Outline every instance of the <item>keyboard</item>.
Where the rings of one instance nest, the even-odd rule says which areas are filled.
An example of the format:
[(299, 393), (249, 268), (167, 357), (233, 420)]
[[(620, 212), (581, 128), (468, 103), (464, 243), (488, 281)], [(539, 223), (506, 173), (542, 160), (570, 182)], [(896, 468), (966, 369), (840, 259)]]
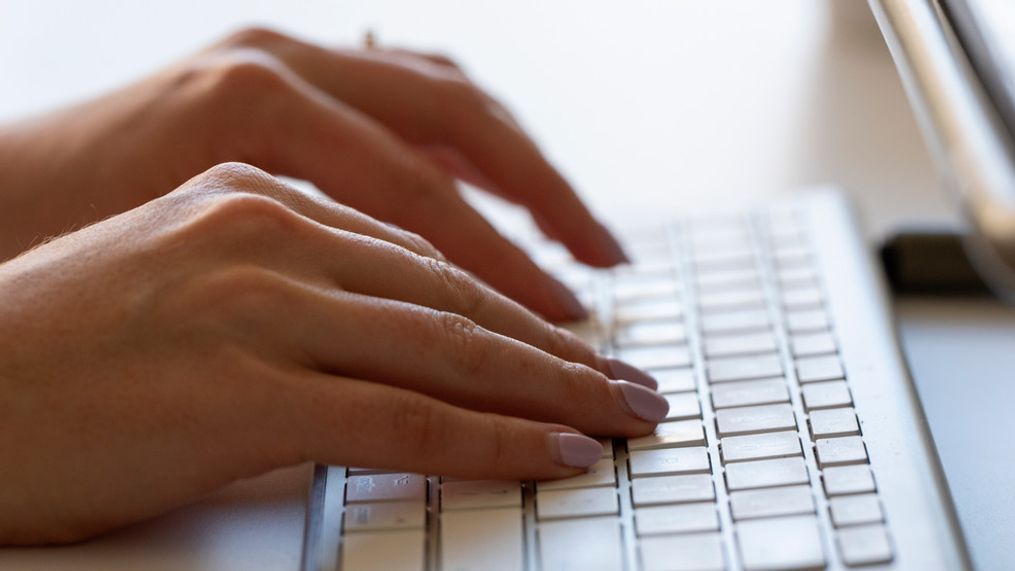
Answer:
[[(593, 317), (571, 329), (601, 350), (651, 372), (670, 405), (669, 415), (650, 436), (602, 441), (603, 457), (585, 473), (568, 479), (542, 482), (474, 481), (355, 468), (317, 466), (303, 568), (352, 571), (367, 570), (534, 571), (770, 569), (937, 568), (948, 554), (902, 555), (901, 549), (931, 537), (913, 517), (947, 520), (948, 507), (939, 486), (923, 496), (927, 513), (915, 513), (911, 505), (921, 465), (925, 475), (940, 472), (912, 443), (913, 453), (900, 455), (896, 442), (920, 442), (918, 407), (894, 401), (871, 377), (881, 377), (860, 350), (854, 363), (843, 349), (842, 332), (860, 340), (892, 339), (887, 320), (851, 323), (850, 299), (835, 300), (839, 311), (832, 311), (832, 290), (877, 296), (877, 291), (835, 286), (827, 270), (840, 273), (835, 251), (825, 251), (816, 234), (850, 232), (850, 227), (830, 228), (805, 201), (739, 213), (703, 216), (659, 225), (642, 225), (620, 234), (634, 262), (618, 270), (593, 270), (574, 263), (561, 247), (530, 234), (519, 237), (537, 261), (580, 294)], [(884, 439), (870, 433), (890, 416), (902, 424)], [(842, 218), (840, 202), (819, 197), (816, 201)], [(897, 499), (880, 483), (887, 478), (900, 481)], [(850, 266), (858, 251), (844, 248), (843, 266)], [(862, 404), (853, 396), (857, 388), (868, 394)], [(893, 456), (908, 458), (893, 468)]]

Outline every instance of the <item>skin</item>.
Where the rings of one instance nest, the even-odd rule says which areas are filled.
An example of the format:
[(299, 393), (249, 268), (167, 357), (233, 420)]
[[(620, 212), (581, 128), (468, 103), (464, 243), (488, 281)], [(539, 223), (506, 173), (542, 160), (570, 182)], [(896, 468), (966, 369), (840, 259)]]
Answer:
[[(453, 64), (441, 58), (398, 51), (361, 53), (326, 50), (261, 29), (241, 32), (179, 65), (105, 98), (0, 130), (0, 245), (9, 259), (0, 273), (0, 544), (36, 544), (78, 541), (197, 499), (235, 480), (309, 461), (481, 478), (544, 479), (575, 475), (557, 445), (561, 434), (634, 436), (649, 433), (658, 419), (637, 415), (624, 392), (652, 390), (615, 380), (617, 370), (650, 387), (651, 379), (602, 357), (579, 339), (541, 319), (577, 317), (568, 294), (468, 207), (455, 190), (454, 178), (476, 182), (529, 208), (547, 231), (589, 264), (608, 265), (623, 260), (623, 254), (499, 104), (477, 90)], [(275, 173), (307, 178), (333, 198), (297, 191), (256, 167), (227, 160), (246, 160)], [(24, 251), (30, 244), (84, 224), (81, 228)]]

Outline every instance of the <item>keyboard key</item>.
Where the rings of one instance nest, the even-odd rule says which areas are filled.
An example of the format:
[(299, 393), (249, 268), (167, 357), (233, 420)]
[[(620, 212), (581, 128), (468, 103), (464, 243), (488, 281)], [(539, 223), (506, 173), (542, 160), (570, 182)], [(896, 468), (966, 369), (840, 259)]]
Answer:
[(868, 459), (866, 448), (860, 436), (850, 436), (840, 438), (820, 439), (816, 441), (816, 454), (818, 462), (821, 467), (851, 464), (866, 463)]
[(709, 358), (725, 357), (775, 352), (778, 348), (774, 335), (770, 332), (760, 332), (747, 334), (705, 337), (704, 346), (705, 355)]
[(797, 376), (800, 383), (805, 383), (819, 381), (825, 381), (845, 378), (845, 373), (840, 360), (837, 355), (822, 356), (801, 358), (796, 361)]
[(826, 382), (811, 383), (803, 385), (801, 389), (805, 409), (809, 411), (815, 409), (850, 406), (852, 403), (851, 394), (845, 381), (830, 381)]
[(687, 343), (687, 333), (685, 324), (681, 321), (640, 322), (632, 323), (616, 329), (615, 334), (615, 341), (618, 347), (625, 348), (637, 346)]
[(538, 528), (541, 569), (547, 570), (588, 571), (615, 571), (624, 567), (624, 561), (619, 519), (614, 518), (597, 518), (591, 519), (549, 522), (541, 524)]
[(664, 277), (647, 277), (640, 279), (636, 278), (618, 279), (614, 281), (613, 288), (614, 300), (621, 304), (643, 298), (676, 298), (680, 291), (679, 284), (673, 278), (662, 276)]
[(581, 321), (560, 325), (565, 329), (574, 334), (591, 345), (595, 347), (599, 346), (602, 334), (600, 330), (600, 326), (597, 320), (591, 317)]
[(604, 486), (615, 487), (617, 481), (613, 458), (604, 458), (589, 467), (585, 473), (568, 478), (538, 482), (537, 487), (538, 491), (591, 487)]
[(715, 291), (700, 292), (697, 303), (704, 312), (764, 307), (765, 303), (764, 293), (758, 290), (719, 290)]
[(764, 460), (727, 464), (726, 469), (726, 476), (727, 486), (730, 491), (797, 484), (805, 484), (809, 482), (806, 466), (802, 458), (784, 458), (780, 459)]
[(701, 408), (696, 392), (685, 392), (683, 393), (671, 393), (663, 395), (669, 404), (669, 411), (665, 420), (675, 420), (682, 419), (701, 418)]
[(766, 569), (802, 569), (823, 568), (826, 561), (817, 519), (813, 516), (796, 516), (774, 519), (750, 520), (741, 522), (736, 525), (736, 537), (744, 567), (747, 571)]
[(814, 499), (809, 486), (805, 485), (783, 487), (732, 492), (730, 496), (730, 503), (733, 520), (738, 521), (747, 519), (809, 514), (815, 513), (815, 506)]
[(876, 494), (862, 494), (858, 495), (834, 497), (829, 500), (830, 513), (833, 523), (837, 527), (876, 523), (883, 522), (884, 516), (880, 502)]
[(756, 356), (728, 358), (710, 360), (707, 364), (707, 373), (709, 381), (713, 383), (731, 381), (755, 379), (778, 376), (782, 375), (783, 369), (781, 360), (778, 354)]
[(707, 335), (712, 335), (759, 330), (767, 330), (771, 327), (767, 310), (759, 309), (753, 309), (718, 313), (706, 313), (702, 315), (702, 330)]
[(836, 342), (832, 334), (827, 332), (819, 332), (794, 335), (790, 337), (791, 351), (795, 357), (801, 357), (831, 354), (835, 354), (837, 350)]
[(651, 346), (626, 348), (618, 351), (618, 357), (622, 360), (641, 369), (671, 368), (688, 366), (692, 363), (690, 352), (686, 345), (674, 346)]
[(717, 533), (654, 537), (648, 537), (640, 541), (640, 552), (645, 571), (720, 571), (725, 568), (721, 536)]
[(784, 307), (790, 310), (807, 309), (811, 309), (821, 307), (823, 302), (823, 295), (820, 289), (815, 287), (808, 287), (796, 289), (787, 290), (782, 293), (782, 302)]
[(703, 447), (694, 447), (690, 448), (675, 448), (635, 451), (630, 453), (629, 458), (630, 473), (633, 478), (648, 476), (656, 476), (695, 473), (710, 473), (710, 464), (707, 449)]
[(773, 255), (776, 265), (781, 269), (797, 268), (801, 267), (808, 266), (812, 263), (812, 254), (809, 247), (800, 245), (790, 246), (782, 247), (774, 251)]
[(602, 445), (603, 450), (601, 458), (607, 458), (614, 459), (613, 439), (609, 438), (601, 438), (597, 441)]
[(657, 425), (652, 435), (628, 439), (628, 449), (632, 451), (663, 448), (701, 446), (705, 446), (705, 436), (704, 429), (700, 420), (685, 420), (681, 421), (664, 422)]
[(715, 492), (711, 476), (703, 473), (703, 475), (681, 475), (634, 479), (631, 486), (632, 500), (636, 507), (655, 505), (707, 501), (715, 500)]
[(354, 504), (347, 506), (343, 515), (343, 529), (346, 533), (362, 531), (371, 531), (391, 529), (410, 529), (423, 528), (426, 522), (426, 503), (413, 501), (411, 502), (388, 502), (373, 504)]
[(769, 379), (727, 382), (715, 384), (711, 388), (711, 395), (714, 409), (744, 406), (789, 402), (789, 394), (786, 382), (782, 377)]
[(814, 410), (809, 415), (809, 422), (813, 439), (843, 436), (859, 435), (859, 427), (857, 418), (853, 408), (836, 408), (832, 409)]
[(536, 498), (538, 520), (543, 520), (573, 517), (584, 517), (608, 515), (617, 515), (619, 508), (618, 497), (615, 487), (600, 487), (598, 488), (586, 488), (559, 490), (539, 491)]
[(616, 306), (614, 316), (616, 323), (623, 325), (635, 322), (671, 320), (682, 318), (684, 314), (684, 307), (681, 301), (673, 299), (642, 299), (629, 302)]
[(837, 533), (837, 543), (844, 563), (851, 566), (866, 565), (890, 562), (893, 558), (892, 546), (886, 529), (881, 524), (841, 529)]
[(775, 404), (746, 407), (722, 409), (716, 411), (716, 421), (718, 432), (721, 437), (785, 430), (797, 428), (791, 404)]
[(872, 472), (867, 465), (851, 465), (853, 466), (830, 467), (823, 470), (822, 475), (827, 496), (834, 496), (863, 493), (874, 492), (876, 488)]
[(678, 533), (713, 531), (719, 530), (719, 521), (716, 506), (713, 502), (677, 505), (642, 507), (635, 512), (635, 526), (638, 536)]
[(464, 481), (445, 482), (441, 486), (441, 510), (446, 511), (482, 508), (507, 507), (521, 507), (522, 503), (521, 487), (517, 481), (485, 480), (468, 480)]
[(777, 432), (773, 433), (728, 437), (721, 439), (721, 449), (724, 462), (729, 462), (797, 456), (802, 456), (801, 444), (796, 432)]
[(400, 530), (357, 533), (350, 534), (343, 537), (341, 555), (343, 569), (354, 569), (358, 571), (423, 571), (425, 567), (425, 535), (423, 530)]
[(674, 368), (670, 369), (654, 369), (649, 372), (655, 378), (659, 385), (657, 390), (661, 393), (682, 392), (695, 390), (696, 384), (693, 369), (689, 368)]
[(740, 268), (729, 270), (719, 271), (711, 270), (707, 272), (697, 274), (695, 278), (699, 290), (705, 291), (722, 290), (756, 290), (760, 289), (758, 276), (755, 268)]
[(804, 267), (779, 269), (777, 273), (780, 284), (784, 290), (803, 288), (816, 286), (818, 280), (818, 274), (812, 267)]
[(346, 503), (388, 501), (425, 501), (427, 485), (425, 477), (417, 474), (380, 474), (378, 475), (365, 475), (349, 477), (347, 481), (346, 498)]
[(786, 313), (786, 321), (788, 330), (793, 334), (820, 331), (826, 331), (830, 329), (830, 322), (826, 312), (822, 309), (814, 310), (791, 311)]
[(524, 571), (523, 513), (520, 508), (500, 508), (442, 513), (440, 517), (441, 568), (459, 571)]

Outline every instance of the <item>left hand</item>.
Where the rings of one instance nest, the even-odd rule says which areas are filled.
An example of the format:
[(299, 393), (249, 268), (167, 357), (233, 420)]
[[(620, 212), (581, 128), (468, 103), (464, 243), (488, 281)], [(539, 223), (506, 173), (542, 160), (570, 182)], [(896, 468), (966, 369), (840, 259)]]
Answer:
[(197, 173), (223, 161), (244, 161), (278, 174), (306, 179), (340, 202), (423, 235), (455, 262), (507, 295), (552, 320), (578, 319), (585, 313), (573, 295), (503, 237), (461, 197), (453, 180), (463, 179), (526, 207), (549, 236), (561, 242), (581, 261), (596, 266), (609, 266), (626, 260), (618, 244), (586, 208), (569, 185), (549, 163), (504, 107), (478, 88), (449, 59), (398, 50), (339, 50), (322, 48), (269, 30), (244, 30), (151, 77), (92, 102), (0, 130), (0, 261), (26, 248), (32, 241), (133, 208), (169, 191)]

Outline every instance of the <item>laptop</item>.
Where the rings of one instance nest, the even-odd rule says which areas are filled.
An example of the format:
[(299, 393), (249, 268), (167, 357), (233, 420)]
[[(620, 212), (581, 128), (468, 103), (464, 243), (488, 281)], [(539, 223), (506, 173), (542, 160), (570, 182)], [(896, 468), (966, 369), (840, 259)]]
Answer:
[[(767, 569), (967, 569), (970, 561), (923, 411), (899, 350), (884, 280), (845, 195), (833, 188), (819, 188), (776, 202), (688, 216), (679, 220), (629, 223), (621, 236), (634, 260), (629, 267), (595, 271), (573, 263), (562, 249), (528, 228), (515, 236), (541, 264), (578, 292), (593, 316), (572, 329), (604, 352), (637, 364), (654, 374), (670, 405), (669, 417), (648, 437), (603, 440), (604, 456), (585, 474), (558, 481), (468, 481), (431, 474), (390, 473), (365, 467), (316, 466), (310, 497), (302, 565), (306, 571), (528, 570), (533, 571)], [(976, 0), (872, 0), (872, 5), (929, 134), (940, 146), (939, 158), (973, 224), (968, 247), (988, 280), (1002, 293), (1009, 283), (1012, 222), (1011, 134), (993, 102), (1005, 100), (985, 62), (973, 69), (955, 31), (972, 38)], [(954, 101), (937, 95), (962, 96), (964, 87), (977, 91), (972, 100)], [(940, 73), (955, 68), (958, 61), (964, 74)], [(958, 84), (940, 88), (934, 78)]]

